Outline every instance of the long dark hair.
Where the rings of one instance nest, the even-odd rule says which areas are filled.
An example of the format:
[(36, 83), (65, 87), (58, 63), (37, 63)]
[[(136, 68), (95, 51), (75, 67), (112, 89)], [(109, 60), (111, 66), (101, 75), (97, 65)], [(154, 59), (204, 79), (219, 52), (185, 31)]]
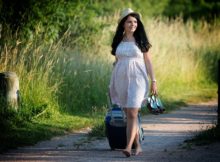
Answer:
[(142, 52), (147, 52), (151, 46), (151, 44), (150, 44), (144, 28), (143, 24), (140, 20), (140, 18), (138, 14), (132, 13), (125, 17), (120, 21), (116, 30), (116, 32), (113, 38), (113, 41), (111, 46), (112, 48), (112, 52), (111, 50), (112, 55), (115, 55), (117, 46), (118, 46), (121, 41), (122, 41), (124, 32), (124, 24), (128, 17), (129, 16), (135, 17), (137, 20), (137, 28), (135, 32), (134, 33), (134, 37), (138, 47), (139, 47)]

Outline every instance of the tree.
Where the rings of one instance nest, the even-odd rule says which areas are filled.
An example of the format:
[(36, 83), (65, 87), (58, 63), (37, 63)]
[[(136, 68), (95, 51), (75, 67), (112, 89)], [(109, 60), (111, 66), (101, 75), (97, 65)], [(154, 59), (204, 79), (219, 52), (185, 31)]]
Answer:
[(210, 22), (214, 20), (215, 18), (219, 18), (220, 16), (220, 1), (218, 0), (170, 0), (167, 6), (163, 12), (163, 15), (170, 17), (183, 16), (184, 20), (186, 20), (189, 18), (191, 18), (195, 20), (202, 19), (204, 19)]

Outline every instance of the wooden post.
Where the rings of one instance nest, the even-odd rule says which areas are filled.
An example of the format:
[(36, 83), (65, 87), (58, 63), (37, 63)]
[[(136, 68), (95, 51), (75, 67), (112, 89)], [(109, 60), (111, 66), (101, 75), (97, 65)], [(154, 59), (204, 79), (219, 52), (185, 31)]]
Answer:
[(0, 111), (4, 111), (5, 108), (12, 108), (16, 110), (17, 110), (18, 106), (19, 94), (19, 81), (17, 76), (16, 73), (12, 72), (2, 72), (4, 73), (0, 73), (0, 107), (1, 110)]

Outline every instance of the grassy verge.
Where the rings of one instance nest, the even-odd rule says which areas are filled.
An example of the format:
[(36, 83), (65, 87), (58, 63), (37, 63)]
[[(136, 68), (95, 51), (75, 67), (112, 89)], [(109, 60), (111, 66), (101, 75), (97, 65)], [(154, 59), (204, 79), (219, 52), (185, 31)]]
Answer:
[(184, 142), (188, 145), (197, 145), (195, 146), (207, 145), (215, 142), (219, 142), (220, 140), (220, 127), (216, 125), (211, 128), (204, 131), (200, 133), (193, 138), (189, 140), (187, 140)]
[(15, 148), (19, 146), (23, 146), (32, 145), (42, 140), (46, 140), (59, 135), (63, 135), (68, 133), (72, 133), (83, 128), (88, 127), (93, 127), (93, 126), (103, 122), (103, 114), (99, 113), (93, 114), (94, 115), (88, 114), (80, 114), (76, 115), (63, 114), (57, 113), (56, 115), (49, 118), (45, 118), (33, 119), (29, 121), (25, 121), (17, 117), (17, 112), (9, 111), (8, 114), (10, 117), (2, 119), (1, 120), (1, 130), (0, 139), (1, 143), (0, 148), (0, 152), (5, 151), (10, 148)]

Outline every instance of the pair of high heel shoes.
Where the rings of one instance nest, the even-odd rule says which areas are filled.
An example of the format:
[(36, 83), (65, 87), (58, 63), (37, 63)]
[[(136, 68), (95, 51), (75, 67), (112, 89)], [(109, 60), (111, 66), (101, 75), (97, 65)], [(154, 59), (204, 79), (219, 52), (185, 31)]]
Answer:
[(157, 115), (162, 113), (166, 110), (165, 109), (161, 101), (157, 95), (150, 95), (147, 99), (146, 101), (145, 99), (143, 106), (144, 104), (147, 105), (148, 110), (153, 114)]

